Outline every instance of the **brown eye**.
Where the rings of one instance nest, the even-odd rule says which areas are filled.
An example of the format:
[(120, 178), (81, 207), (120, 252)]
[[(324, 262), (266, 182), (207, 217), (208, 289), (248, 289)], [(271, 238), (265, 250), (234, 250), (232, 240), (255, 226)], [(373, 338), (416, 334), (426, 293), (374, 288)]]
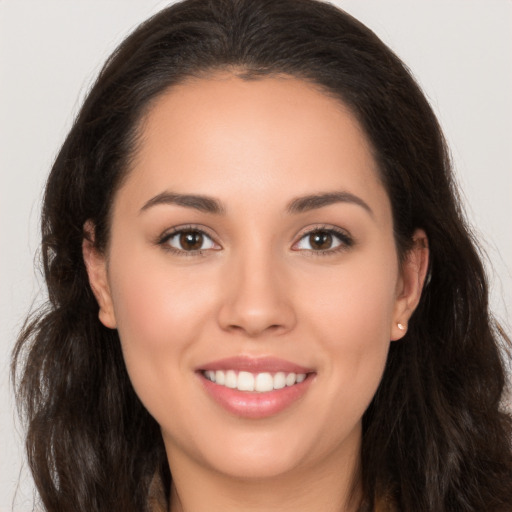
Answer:
[(197, 231), (185, 231), (180, 234), (179, 239), (180, 244), (182, 249), (187, 251), (200, 250), (203, 244), (203, 238), (204, 238), (202, 233)]
[(211, 238), (207, 234), (200, 230), (194, 229), (182, 229), (184, 230), (179, 230), (163, 238), (160, 242), (163, 245), (171, 246), (169, 247), (176, 252), (180, 253), (192, 253), (207, 250), (214, 250), (219, 248)]
[(316, 229), (304, 234), (298, 242), (293, 246), (294, 250), (305, 250), (310, 252), (327, 253), (333, 253), (337, 250), (347, 249), (353, 245), (353, 240), (348, 233), (346, 233), (337, 229)]
[(333, 241), (333, 237), (331, 233), (324, 231), (317, 231), (309, 235), (309, 244), (313, 250), (326, 250), (331, 248)]

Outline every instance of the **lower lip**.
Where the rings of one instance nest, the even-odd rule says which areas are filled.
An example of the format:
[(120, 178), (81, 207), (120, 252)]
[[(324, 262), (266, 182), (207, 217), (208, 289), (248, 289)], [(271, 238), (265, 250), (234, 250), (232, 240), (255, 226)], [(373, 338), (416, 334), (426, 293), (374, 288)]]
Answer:
[(277, 414), (288, 408), (305, 394), (309, 387), (313, 379), (314, 374), (308, 374), (306, 379), (302, 382), (277, 390), (266, 392), (253, 392), (241, 391), (217, 384), (207, 379), (202, 373), (198, 373), (204, 387), (208, 394), (220, 405), (229, 412), (237, 416), (250, 419), (257, 419), (266, 418)]

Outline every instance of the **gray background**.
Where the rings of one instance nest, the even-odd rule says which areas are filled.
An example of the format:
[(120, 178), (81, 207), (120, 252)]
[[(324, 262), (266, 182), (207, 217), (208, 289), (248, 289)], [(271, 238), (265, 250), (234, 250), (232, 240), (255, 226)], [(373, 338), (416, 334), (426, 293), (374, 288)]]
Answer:
[[(38, 227), (40, 203), (45, 177), (87, 90), (106, 57), (131, 29), (147, 17), (170, 2), (159, 0), (0, 0), (0, 388), (0, 512), (32, 510), (32, 491), (27, 469), (23, 462), (21, 429), (16, 420), (8, 374), (9, 356), (17, 333), (30, 306), (41, 302), (44, 296), (39, 273), (34, 267), (38, 246)], [(512, 2), (508, 0), (342, 0), (334, 2), (371, 27), (406, 62), (420, 82), (438, 115), (450, 145), (468, 216), (488, 256), (491, 278), (493, 307), (510, 332), (510, 313), (512, 306), (512, 236), (510, 227), (512, 216)]]

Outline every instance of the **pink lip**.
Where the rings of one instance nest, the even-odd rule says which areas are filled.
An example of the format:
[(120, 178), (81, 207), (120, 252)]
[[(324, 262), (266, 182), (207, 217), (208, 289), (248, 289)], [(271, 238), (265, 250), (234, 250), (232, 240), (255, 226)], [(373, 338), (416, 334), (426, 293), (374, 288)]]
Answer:
[[(305, 395), (316, 374), (311, 369), (280, 359), (268, 357), (258, 358), (240, 356), (220, 360), (206, 364), (197, 369), (197, 373), (206, 392), (216, 403), (232, 414), (249, 419), (263, 419), (277, 414), (289, 407)], [(208, 370), (227, 370), (246, 371), (253, 373), (269, 372), (274, 373), (281, 371), (287, 373), (307, 373), (307, 377), (303, 382), (277, 390), (262, 393), (241, 391), (213, 383), (204, 376), (203, 371)]]
[(287, 373), (313, 373), (313, 369), (298, 365), (289, 361), (273, 357), (261, 357), (237, 356), (214, 361), (200, 366), (196, 370), (228, 370), (247, 371), (253, 373), (259, 373), (264, 372), (275, 373), (281, 371)]

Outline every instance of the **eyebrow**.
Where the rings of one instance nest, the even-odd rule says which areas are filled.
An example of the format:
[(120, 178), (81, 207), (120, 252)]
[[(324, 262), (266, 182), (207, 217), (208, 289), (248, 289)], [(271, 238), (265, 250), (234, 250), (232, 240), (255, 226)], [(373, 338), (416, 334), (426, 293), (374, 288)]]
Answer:
[(368, 204), (361, 198), (349, 192), (343, 191), (331, 192), (314, 194), (300, 197), (293, 199), (287, 206), (287, 212), (293, 214), (301, 213), (338, 203), (349, 203), (357, 205), (361, 207), (369, 213), (373, 217), (374, 213)]
[[(343, 191), (335, 192), (320, 193), (299, 197), (294, 199), (287, 205), (286, 210), (289, 214), (297, 214), (317, 209), (338, 203), (349, 203), (357, 205), (361, 207), (365, 210), (373, 217), (373, 212), (369, 205), (361, 198), (351, 193)], [(190, 194), (183, 194), (168, 192), (164, 192), (155, 196), (146, 202), (141, 208), (140, 214), (148, 209), (157, 205), (176, 205), (195, 209), (202, 212), (220, 215), (225, 214), (225, 209), (221, 202), (209, 196)]]
[(176, 205), (195, 209), (207, 213), (216, 214), (220, 215), (225, 213), (225, 209), (219, 201), (210, 197), (201, 195), (185, 194), (181, 194), (169, 192), (163, 192), (152, 198), (145, 203), (141, 209), (140, 213), (148, 209), (157, 205)]

